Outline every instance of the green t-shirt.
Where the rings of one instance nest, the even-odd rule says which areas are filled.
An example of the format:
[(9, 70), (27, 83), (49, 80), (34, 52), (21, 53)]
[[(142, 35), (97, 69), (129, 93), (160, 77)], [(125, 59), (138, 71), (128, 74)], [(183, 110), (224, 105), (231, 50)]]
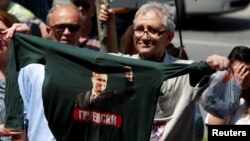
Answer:
[[(58, 141), (130, 141), (144, 141), (149, 140), (151, 127), (153, 121), (159, 90), (164, 80), (170, 78), (188, 73), (198, 77), (191, 79), (197, 81), (203, 75), (211, 73), (205, 62), (200, 62), (189, 64), (167, 64), (121, 57), (111, 55), (101, 52), (97, 52), (86, 49), (71, 46), (36, 37), (19, 33), (15, 33), (11, 46), (10, 62), (7, 74), (6, 99), (6, 126), (17, 129), (23, 129), (23, 102), (19, 93), (17, 78), (19, 70), (29, 64), (34, 63), (45, 64), (45, 77), (42, 94), (45, 114), (50, 128), (53, 134)], [(91, 78), (92, 74), (95, 70), (102, 71), (108, 74), (107, 90), (114, 90), (108, 98), (104, 98), (105, 102), (101, 101), (97, 102), (97, 105), (91, 105), (85, 108), (78, 108), (77, 101), (80, 95), (85, 94), (92, 88)], [(133, 83), (129, 86), (131, 90), (124, 92), (127, 86), (127, 82), (124, 76), (124, 66), (131, 66), (133, 74)], [(127, 92), (129, 96), (125, 98), (120, 97), (117, 99), (111, 96), (112, 95), (126, 95)], [(114, 107), (108, 109), (106, 105)]]

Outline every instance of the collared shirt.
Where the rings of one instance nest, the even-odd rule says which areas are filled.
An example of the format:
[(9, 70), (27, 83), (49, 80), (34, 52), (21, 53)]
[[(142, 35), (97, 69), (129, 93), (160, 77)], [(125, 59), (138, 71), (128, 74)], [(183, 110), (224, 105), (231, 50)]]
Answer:
[(18, 80), (20, 91), (24, 105), (24, 112), (23, 110), (24, 118), (24, 122), (27, 129), (28, 134), (27, 135), (28, 140), (33, 141), (56, 141), (48, 125), (48, 122), (44, 114), (44, 110), (42, 98), (42, 86), (45, 72), (44, 65), (38, 64), (29, 64), (31, 65), (27, 65), (24, 69), (21, 69), (19, 75)]
[[(188, 138), (191, 140), (194, 140), (194, 135), (193, 137), (194, 132), (201, 132), (199, 131), (195, 131), (194, 125), (195, 113), (197, 114), (196, 116), (201, 114), (199, 110), (194, 110), (196, 105), (193, 101), (194, 101), (193, 97), (197, 94), (197, 90), (190, 86), (189, 81), (189, 75), (184, 75), (178, 77), (166, 80), (163, 84), (161, 88), (161, 92), (160, 96), (158, 100), (153, 126), (151, 133), (150, 141), (154, 141), (162, 139), (163, 140), (176, 140), (180, 141), (185, 140)], [(162, 63), (170, 64), (171, 63), (182, 63), (189, 64), (193, 62), (192, 60), (181, 60), (170, 55), (166, 51), (164, 58), (162, 59)], [(125, 55), (121, 53), (116, 54), (112, 53), (110, 54), (136, 59), (140, 59), (139, 54), (131, 55)], [(178, 130), (182, 129), (183, 135), (179, 136), (175, 133), (180, 131)], [(182, 123), (185, 123), (186, 127), (182, 127)], [(202, 119), (201, 116), (196, 120)], [(184, 111), (185, 115), (181, 113)], [(168, 127), (164, 126), (168, 124)], [(163, 123), (167, 123), (164, 125)], [(194, 108), (187, 108), (192, 107)]]
[(95, 100), (98, 95), (92, 90), (91, 92), (90, 101), (91, 103)]

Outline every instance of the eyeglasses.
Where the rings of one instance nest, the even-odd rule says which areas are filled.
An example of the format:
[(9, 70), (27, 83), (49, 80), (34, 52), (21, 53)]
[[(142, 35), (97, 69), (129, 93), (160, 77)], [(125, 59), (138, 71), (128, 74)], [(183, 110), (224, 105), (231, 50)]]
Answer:
[(79, 0), (72, 0), (73, 4), (78, 7), (80, 7), (80, 5), (83, 9), (87, 10), (90, 9), (90, 4), (86, 2)]
[(50, 27), (53, 28), (56, 32), (60, 33), (64, 32), (66, 28), (71, 32), (75, 32), (79, 31), (80, 27), (80, 25), (76, 24), (57, 24), (53, 26)]
[(150, 29), (146, 31), (143, 29), (144, 30), (140, 29), (134, 29), (134, 35), (137, 37), (141, 37), (146, 33), (149, 37), (153, 37), (154, 38), (159, 36), (166, 32), (168, 30), (159, 31), (154, 29)]

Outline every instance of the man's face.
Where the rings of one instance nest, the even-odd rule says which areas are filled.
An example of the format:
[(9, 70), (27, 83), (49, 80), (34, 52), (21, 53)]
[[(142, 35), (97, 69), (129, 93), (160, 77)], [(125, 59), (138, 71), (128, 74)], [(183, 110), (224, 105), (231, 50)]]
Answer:
[[(151, 10), (150, 10), (145, 13), (142, 13), (138, 15), (135, 19), (134, 26), (134, 42), (135, 46), (139, 53), (142, 60), (143, 59), (157, 61), (162, 58), (165, 52), (165, 46), (169, 44), (171, 42), (173, 33), (165, 31), (163, 23), (163, 18), (162, 14), (157, 11), (156, 12)], [(140, 34), (136, 34), (136, 31), (140, 32), (138, 33)]]
[(94, 15), (96, 11), (95, 3), (94, 0), (72, 0), (72, 2), (75, 6), (79, 8), (79, 10), (80, 10), (87, 21), (90, 20), (91, 20), (91, 19)]
[(101, 74), (95, 73), (92, 78), (91, 81), (92, 79), (93, 87), (94, 91), (98, 94), (102, 92), (106, 89), (107, 80), (108, 78), (107, 79), (107, 74)]
[(50, 23), (48, 23), (49, 26), (48, 31), (50, 39), (56, 41), (66, 44), (73, 45), (77, 45), (81, 34), (80, 30), (81, 28), (80, 16), (79, 15), (80, 13), (76, 10), (70, 7), (63, 7), (53, 12), (50, 18)]

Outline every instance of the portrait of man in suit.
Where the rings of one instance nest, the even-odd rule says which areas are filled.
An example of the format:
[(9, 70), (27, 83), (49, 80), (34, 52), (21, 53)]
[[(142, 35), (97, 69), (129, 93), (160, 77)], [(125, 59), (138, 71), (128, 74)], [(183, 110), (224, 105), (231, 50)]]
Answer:
[(98, 71), (92, 72), (91, 80), (92, 84), (92, 89), (86, 92), (80, 93), (76, 101), (76, 107), (80, 109), (92, 109), (104, 112), (109, 111), (120, 105), (130, 98), (133, 94), (134, 93), (133, 84), (133, 75), (132, 68), (128, 66), (125, 66), (124, 68), (125, 86), (123, 90), (108, 90), (106, 89), (108, 81), (108, 74), (102, 71)]

